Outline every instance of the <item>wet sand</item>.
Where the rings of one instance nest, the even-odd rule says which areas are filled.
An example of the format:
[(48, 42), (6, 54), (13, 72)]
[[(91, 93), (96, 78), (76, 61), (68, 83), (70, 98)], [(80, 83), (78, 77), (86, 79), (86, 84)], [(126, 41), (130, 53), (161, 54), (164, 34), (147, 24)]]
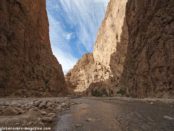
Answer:
[(168, 100), (164, 101), (151, 99), (151, 100), (121, 99), (123, 98), (79, 98), (75, 99), (71, 99), (71, 103), (74, 103), (68, 111), (63, 112), (57, 121), (56, 131), (174, 131), (174, 102)]

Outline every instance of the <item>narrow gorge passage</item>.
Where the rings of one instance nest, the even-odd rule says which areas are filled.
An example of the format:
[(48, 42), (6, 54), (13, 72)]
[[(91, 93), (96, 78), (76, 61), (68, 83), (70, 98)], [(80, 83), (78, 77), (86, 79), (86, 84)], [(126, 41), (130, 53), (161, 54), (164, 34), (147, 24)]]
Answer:
[(56, 131), (174, 131), (174, 0), (0, 0), (0, 131), (39, 131), (43, 130)]
[(165, 100), (161, 102), (157, 100), (141, 100), (118, 98), (94, 98), (83, 98), (71, 99), (74, 104), (70, 109), (70, 110), (65, 112), (59, 117), (58, 122), (56, 127), (56, 131), (174, 131), (174, 102), (170, 102), (169, 100)]

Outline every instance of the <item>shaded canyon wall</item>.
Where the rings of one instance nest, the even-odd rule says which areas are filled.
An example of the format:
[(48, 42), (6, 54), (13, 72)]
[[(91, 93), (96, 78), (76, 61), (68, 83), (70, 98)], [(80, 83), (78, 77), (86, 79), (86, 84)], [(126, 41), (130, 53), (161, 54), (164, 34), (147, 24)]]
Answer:
[(61, 66), (53, 55), (51, 49), (49, 37), (48, 22), (46, 11), (46, 0), (1, 0), (0, 3), (0, 96), (24, 96), (26, 97), (31, 96), (35, 96), (39, 97), (44, 96), (56, 96), (65, 89), (65, 82), (64, 77)]
[(134, 97), (138, 97), (140, 96), (145, 97), (149, 96), (154, 97), (152, 96), (161, 97), (174, 97), (174, 7), (174, 0), (168, 0), (164, 1), (162, 0), (130, 0), (127, 5), (127, 20), (129, 36), (128, 52), (127, 52), (124, 70), (122, 77), (121, 85), (127, 89), (127, 93)]

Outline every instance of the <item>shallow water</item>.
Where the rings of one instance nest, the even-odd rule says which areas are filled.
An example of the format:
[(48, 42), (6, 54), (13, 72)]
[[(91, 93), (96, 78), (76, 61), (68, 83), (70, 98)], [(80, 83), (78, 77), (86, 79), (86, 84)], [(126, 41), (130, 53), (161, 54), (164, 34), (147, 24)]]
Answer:
[(69, 111), (63, 113), (58, 120), (57, 126), (56, 127), (56, 131), (174, 131), (174, 120), (172, 119), (165, 119), (168, 118), (174, 118), (174, 108), (173, 104), (155, 103), (151, 103), (140, 101), (132, 101), (113, 99), (106, 99), (78, 98), (80, 99), (75, 99), (71, 101), (76, 103), (78, 104), (73, 105)]

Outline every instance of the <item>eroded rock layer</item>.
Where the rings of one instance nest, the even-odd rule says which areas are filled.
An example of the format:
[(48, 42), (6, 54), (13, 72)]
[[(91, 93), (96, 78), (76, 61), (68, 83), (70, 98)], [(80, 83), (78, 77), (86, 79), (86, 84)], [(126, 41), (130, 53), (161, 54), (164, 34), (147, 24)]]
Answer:
[[(74, 90), (77, 93), (83, 93), (87, 90), (90, 90), (87, 88), (92, 87), (90, 88), (91, 90), (94, 86), (94, 82), (96, 86), (97, 83), (105, 82), (108, 86), (107, 87), (111, 84), (110, 83), (109, 79), (106, 83), (106, 81), (109, 77), (109, 70), (105, 67), (101, 65), (101, 64), (94, 61), (93, 54), (85, 54), (78, 62), (75, 66), (66, 76), (66, 78), (67, 86)], [(90, 91), (88, 92), (89, 96), (91, 94)], [(107, 89), (108, 88), (102, 87), (105, 89)], [(102, 85), (104, 86), (104, 84), (99, 84)]]
[[(83, 63), (82, 65), (82, 60), (80, 60), (81, 62), (76, 64), (76, 65), (70, 72), (71, 75), (68, 74), (66, 77), (68, 83), (73, 83), (73, 88), (78, 89), (76, 88), (81, 88), (80, 92), (86, 90), (87, 88), (87, 94), (90, 95), (95, 95), (100, 96), (105, 95), (109, 96), (113, 95), (113, 91), (114, 89), (119, 90), (118, 88), (113, 88), (118, 85), (121, 73), (123, 69), (123, 63), (124, 63), (127, 46), (128, 37), (127, 33), (128, 33), (126, 24), (125, 22), (126, 0), (122, 1), (111, 0), (109, 3), (105, 18), (99, 31), (98, 34), (94, 50), (94, 52), (90, 55), (93, 56), (93, 62), (89, 64), (86, 63), (85, 66), (80, 66), (85, 64)], [(76, 70), (84, 70), (82, 71), (84, 72), (79, 75), (80, 71), (77, 72)], [(82, 77), (85, 82), (81, 82)], [(87, 67), (88, 69), (85, 68)]]
[[(88, 89), (86, 94), (94, 94), (101, 95), (102, 93), (105, 95), (112, 94), (113, 92), (117, 94), (126, 95), (136, 97), (173, 97), (174, 95), (174, 23), (174, 0), (168, 0), (165, 1), (161, 0), (119, 0), (121, 1), (114, 0), (110, 0), (106, 14), (106, 16), (99, 31), (94, 50), (93, 55), (93, 64), (90, 62), (90, 65), (86, 63), (85, 66), (91, 69), (90, 70), (86, 70), (79, 76), (78, 73), (73, 74), (74, 70), (78, 70), (79, 62), (71, 72), (71, 76), (67, 76), (70, 83), (78, 80), (73, 86), (76, 90), (77, 87)], [(79, 81), (80, 76), (84, 78), (85, 84)], [(83, 66), (80, 66), (80, 70), (84, 70)], [(96, 66), (100, 64), (100, 67)], [(83, 65), (82, 63), (79, 64)]]
[(51, 50), (50, 43), (49, 39), (48, 22), (46, 11), (46, 0), (1, 0), (0, 3), (0, 96), (35, 96), (39, 97), (44, 96), (56, 96), (64, 89), (65, 85), (64, 78), (61, 66), (53, 55)]
[(174, 97), (174, 7), (174, 0), (168, 0), (165, 1), (161, 0), (130, 0), (127, 5), (127, 11), (126, 13), (129, 32), (129, 39), (128, 52), (126, 57), (126, 61), (124, 71), (122, 78), (122, 85), (127, 89), (127, 93), (132, 96), (139, 97), (155, 96), (160, 97)]

